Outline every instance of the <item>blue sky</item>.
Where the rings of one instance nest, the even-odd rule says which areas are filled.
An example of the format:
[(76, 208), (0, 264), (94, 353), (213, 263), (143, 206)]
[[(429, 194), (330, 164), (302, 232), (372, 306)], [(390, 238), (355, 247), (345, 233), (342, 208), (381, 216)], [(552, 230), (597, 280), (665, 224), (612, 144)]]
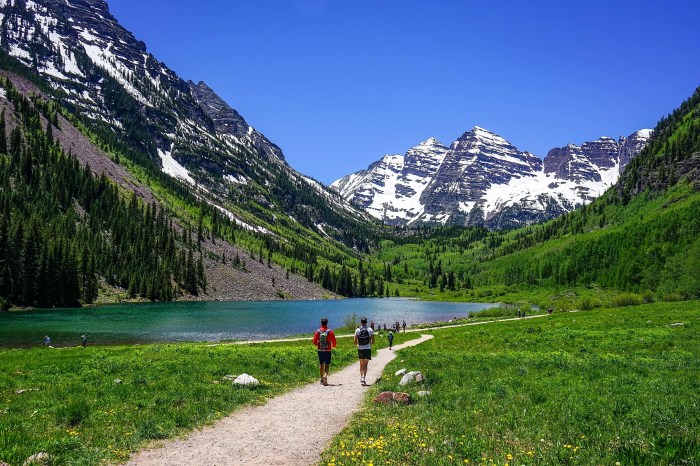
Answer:
[(543, 157), (549, 149), (605, 136), (618, 137), (648, 127), (673, 110), (700, 85), (700, 1), (667, 2), (633, 1), (495, 1), (491, 2), (423, 0), (147, 0), (108, 0), (110, 9), (122, 25), (147, 44), (148, 51), (184, 78), (207, 83), (252, 125), (281, 147), (289, 163), (297, 170), (328, 184), (340, 177), (363, 168), (387, 153), (401, 153), (431, 136), (448, 145), (476, 124), (499, 134), (519, 148)]

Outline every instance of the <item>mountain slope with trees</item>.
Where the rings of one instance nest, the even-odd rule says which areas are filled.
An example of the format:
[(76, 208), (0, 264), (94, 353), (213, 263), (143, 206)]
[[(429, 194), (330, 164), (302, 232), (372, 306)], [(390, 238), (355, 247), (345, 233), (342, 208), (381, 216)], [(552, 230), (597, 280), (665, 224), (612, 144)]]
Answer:
[[(661, 119), (645, 149), (628, 165), (619, 182), (598, 199), (568, 214), (543, 224), (504, 232), (490, 232), (477, 228), (466, 230), (447, 228), (417, 231), (401, 241), (386, 241), (378, 257), (382, 267), (390, 267), (393, 277), (401, 282), (403, 292), (443, 299), (488, 299), (492, 296), (546, 289), (553, 295), (564, 289), (604, 288), (637, 294), (645, 299), (700, 298), (700, 88), (673, 113)], [(587, 303), (571, 301), (574, 306), (600, 304), (595, 301)]]

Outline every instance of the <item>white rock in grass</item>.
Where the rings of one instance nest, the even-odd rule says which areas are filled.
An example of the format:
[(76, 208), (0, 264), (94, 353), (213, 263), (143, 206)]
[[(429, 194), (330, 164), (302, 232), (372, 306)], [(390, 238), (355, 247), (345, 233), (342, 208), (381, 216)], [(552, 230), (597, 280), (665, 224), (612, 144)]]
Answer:
[(430, 391), (426, 391), (422, 390), (424, 391), (419, 391), (417, 392), (417, 396), (422, 397), (426, 397), (430, 395), (431, 393)]
[(236, 378), (233, 382), (234, 385), (251, 385), (255, 386), (259, 385), (259, 381), (253, 377), (245, 373), (244, 373), (236, 377)]
[[(424, 379), (423, 378), (422, 374), (418, 371), (413, 371), (409, 372), (404, 375), (399, 383), (400, 386), (404, 386), (415, 381), (421, 381)], [(420, 376), (420, 380), (419, 379)]]
[(27, 466), (34, 465), (32, 466), (45, 465), (50, 464), (51, 458), (49, 454), (44, 452), (39, 452), (27, 458), (23, 464), (23, 466)]
[(395, 376), (397, 376), (402, 375), (406, 373), (406, 369), (404, 368), (401, 369), (397, 371), (396, 370)]

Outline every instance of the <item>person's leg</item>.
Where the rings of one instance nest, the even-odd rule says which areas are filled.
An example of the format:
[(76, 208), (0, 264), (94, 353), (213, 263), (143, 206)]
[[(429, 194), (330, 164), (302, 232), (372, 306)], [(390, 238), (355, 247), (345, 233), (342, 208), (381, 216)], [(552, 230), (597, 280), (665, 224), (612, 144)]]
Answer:
[(361, 378), (364, 380), (366, 377), (368, 364), (369, 360), (365, 359), (361, 359), (360, 362), (360, 368)]

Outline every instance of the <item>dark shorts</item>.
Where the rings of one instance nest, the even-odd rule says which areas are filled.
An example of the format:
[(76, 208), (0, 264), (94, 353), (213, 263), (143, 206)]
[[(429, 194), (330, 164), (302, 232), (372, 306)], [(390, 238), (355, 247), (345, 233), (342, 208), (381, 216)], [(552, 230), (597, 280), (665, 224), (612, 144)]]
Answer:
[(371, 349), (358, 349), (358, 358), (360, 359), (364, 359), (371, 360)]
[(330, 351), (320, 351), (319, 349), (318, 353), (319, 361), (320, 364), (328, 364), (328, 366), (331, 362), (331, 358), (332, 352)]

